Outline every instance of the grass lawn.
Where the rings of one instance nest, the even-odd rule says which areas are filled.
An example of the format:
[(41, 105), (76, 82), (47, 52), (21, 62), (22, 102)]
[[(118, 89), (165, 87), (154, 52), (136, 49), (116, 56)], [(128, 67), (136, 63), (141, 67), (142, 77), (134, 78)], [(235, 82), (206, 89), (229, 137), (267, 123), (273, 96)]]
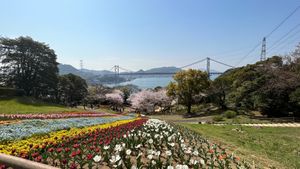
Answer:
[(181, 115), (150, 115), (149, 117), (163, 120), (171, 122), (199, 122), (203, 121), (207, 122), (222, 123), (232, 124), (241, 123), (271, 123), (269, 122), (271, 121), (267, 120), (251, 119), (249, 116), (245, 115), (238, 115), (237, 117), (230, 119), (224, 117), (223, 120), (218, 122), (213, 120), (214, 116), (216, 116), (217, 115), (212, 115), (202, 116), (190, 118), (183, 118), (183, 116)]
[(231, 124), (235, 124), (239, 123), (237, 124), (253, 123), (270, 123), (270, 120), (266, 120), (252, 119), (248, 116), (246, 115), (239, 115), (234, 118), (229, 118), (231, 119), (224, 117), (222, 121), (216, 122), (214, 123), (222, 123)]
[[(230, 151), (245, 159), (251, 163), (254, 162), (258, 165), (266, 167), (287, 168), (300, 168), (300, 128), (284, 128), (266, 127), (262, 128), (252, 127), (240, 127), (228, 125), (224, 126), (204, 125), (198, 124), (178, 123), (199, 133), (210, 140), (223, 145)], [(238, 128), (242, 130), (242, 132), (232, 130)]]
[(14, 97), (12, 98), (0, 98), (0, 113), (6, 114), (10, 114), (23, 113), (23, 114), (28, 113), (45, 113), (62, 112), (79, 111), (83, 111), (83, 109), (69, 108), (59, 105), (51, 104), (39, 101), (35, 99), (28, 97)]

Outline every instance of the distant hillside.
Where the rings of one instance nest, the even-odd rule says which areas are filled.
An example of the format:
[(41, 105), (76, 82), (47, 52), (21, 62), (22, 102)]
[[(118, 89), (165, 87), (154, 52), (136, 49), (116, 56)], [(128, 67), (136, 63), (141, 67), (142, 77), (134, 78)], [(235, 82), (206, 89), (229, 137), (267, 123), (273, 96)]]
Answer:
[(153, 68), (145, 71), (147, 73), (171, 73), (180, 71), (182, 69), (175, 67), (161, 67), (157, 68)]
[(59, 74), (62, 75), (71, 73), (79, 76), (85, 79), (89, 78), (93, 76), (94, 76), (94, 74), (87, 72), (85, 72), (81, 71), (70, 65), (64, 64), (59, 64), (58, 66), (59, 70)]
[[(59, 70), (59, 74), (62, 75), (71, 73), (79, 76), (86, 80), (89, 84), (108, 84), (118, 82), (123, 82), (129, 80), (133, 78), (144, 77), (144, 75), (140, 75), (136, 77), (128, 76), (120, 76), (117, 80), (113, 77), (112, 77), (108, 74), (114, 74), (114, 72), (106, 70), (92, 70), (86, 69), (80, 70), (70, 65), (64, 64), (59, 64), (58, 66)], [(142, 70), (136, 71), (140, 73), (142, 72), (149, 73), (171, 73), (176, 72), (181, 70), (180, 68), (174, 67), (157, 67), (159, 68), (154, 68), (147, 70)]]

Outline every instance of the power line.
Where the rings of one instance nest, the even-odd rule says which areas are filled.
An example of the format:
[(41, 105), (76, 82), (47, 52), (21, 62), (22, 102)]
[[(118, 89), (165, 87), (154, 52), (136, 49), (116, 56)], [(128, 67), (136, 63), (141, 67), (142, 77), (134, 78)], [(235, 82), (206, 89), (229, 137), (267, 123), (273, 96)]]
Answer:
[(285, 36), (283, 39), (282, 37), (280, 41), (283, 40), (281, 43), (276, 43), (276, 46), (275, 43), (270, 47), (268, 52), (269, 52), (278, 47), (285, 43), (285, 42), (291, 38), (292, 38), (299, 33), (300, 33), (300, 30), (299, 30), (295, 32), (289, 36)]
[(299, 4), (298, 8), (297, 6), (295, 10), (294, 10), (281, 22), (267, 35), (264, 37), (268, 38), (270, 36), (280, 27), (293, 15), (299, 10), (300, 6)]
[(258, 48), (261, 44), (261, 43), (260, 41), (257, 45), (256, 44), (254, 48), (253, 48), (245, 55), (235, 64), (235, 68), (236, 67), (247, 57)]
[[(298, 37), (299, 36), (295, 36), (297, 37), (291, 40), (286, 43), (284, 44), (286, 45), (279, 47), (281, 48), (277, 48), (277, 50), (273, 53), (276, 53), (280, 51), (280, 50), (285, 48), (287, 46), (294, 43), (298, 42), (299, 44), (300, 40), (300, 36)], [(299, 33), (300, 31), (296, 32)], [(286, 39), (287, 40), (290, 38)], [(293, 37), (292, 35), (291, 37)]]
[[(298, 6), (283, 20), (269, 33), (265, 36), (263, 36), (267, 38), (269, 37), (278, 29), (293, 15), (299, 10), (300, 6), (300, 5)], [(240, 59), (242, 60), (239, 60), (235, 66), (237, 66), (247, 57), (254, 51), (255, 51), (256, 48), (260, 46), (261, 42), (258, 43), (258, 44), (254, 46), (254, 48), (249, 51), (245, 56)]]

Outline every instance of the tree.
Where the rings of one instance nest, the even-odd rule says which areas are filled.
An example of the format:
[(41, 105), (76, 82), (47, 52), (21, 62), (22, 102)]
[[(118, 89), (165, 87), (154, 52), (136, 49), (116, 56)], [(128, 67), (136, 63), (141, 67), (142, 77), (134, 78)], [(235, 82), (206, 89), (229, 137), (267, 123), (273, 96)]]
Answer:
[(73, 74), (66, 74), (68, 75), (63, 75), (59, 77), (58, 89), (58, 93), (60, 101), (65, 104), (67, 105), (76, 106), (81, 103), (81, 102), (86, 96), (88, 91), (87, 90), (87, 85), (85, 80), (80, 77)]
[(26, 95), (33, 96), (41, 98), (50, 97), (54, 97), (56, 94), (58, 78), (58, 69), (56, 59), (56, 55), (54, 50), (50, 49), (49, 46), (43, 43), (35, 41), (29, 37), (20, 37), (15, 39), (4, 38), (0, 38), (0, 57), (1, 65), (0, 69), (1, 79), (1, 83), (5, 84), (5, 86), (24, 90)]
[(122, 108), (123, 102), (124, 104), (123, 96), (123, 92), (119, 90), (115, 90), (111, 93), (109, 93), (105, 95), (106, 99), (108, 100), (111, 105), (113, 110), (117, 110), (118, 111), (121, 106)]
[(291, 100), (292, 96), (294, 96), (290, 94), (297, 89), (300, 85), (300, 77), (293, 67), (295, 67), (294, 62), (284, 62), (282, 57), (274, 56), (264, 61), (259, 62), (239, 68), (233, 69), (225, 73), (216, 79), (215, 81), (219, 81), (223, 79), (227, 79), (230, 87), (226, 98), (226, 102), (230, 105), (234, 105), (233, 107), (237, 109), (243, 109), (247, 111), (252, 110), (257, 110), (269, 116), (284, 116), (292, 112), (297, 111), (295, 104), (297, 102)]
[(143, 90), (139, 92), (132, 94), (129, 98), (129, 100), (132, 106), (136, 111), (143, 112), (147, 113), (147, 114), (155, 112), (156, 107), (160, 112), (164, 112), (170, 109), (172, 101), (170, 97), (167, 96), (167, 94), (166, 90), (162, 89), (161, 89), (157, 91), (147, 90)]
[(109, 93), (113, 90), (111, 88), (101, 85), (93, 85), (88, 87), (88, 94), (85, 98), (84, 101), (84, 105), (85, 107), (88, 103), (93, 110), (94, 106), (100, 106), (100, 104), (105, 104), (106, 102), (105, 94)]
[(138, 87), (134, 85), (129, 84), (124, 86), (118, 86), (114, 88), (117, 89), (123, 92), (123, 94), (122, 97), (123, 95), (124, 104), (128, 104), (128, 103), (127, 101), (131, 94), (139, 91)]
[(210, 99), (212, 102), (217, 104), (223, 110), (227, 108), (226, 101), (226, 97), (230, 91), (230, 80), (226, 78), (218, 78), (213, 81), (211, 86), (209, 95)]
[(170, 83), (167, 88), (167, 94), (178, 99), (179, 103), (185, 105), (187, 109), (187, 112), (190, 116), (191, 112), (191, 106), (196, 102), (197, 98), (198, 97), (202, 95), (208, 89), (210, 85), (209, 79), (207, 73), (203, 72), (199, 70), (190, 69), (188, 70), (184, 70), (176, 73), (173, 78), (176, 82), (170, 82)]

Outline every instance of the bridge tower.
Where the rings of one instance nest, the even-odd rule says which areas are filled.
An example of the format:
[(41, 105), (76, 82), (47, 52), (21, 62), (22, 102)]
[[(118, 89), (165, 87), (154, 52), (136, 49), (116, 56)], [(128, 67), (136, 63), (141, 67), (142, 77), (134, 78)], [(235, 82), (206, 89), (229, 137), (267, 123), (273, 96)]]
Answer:
[(208, 56), (207, 58), (206, 61), (207, 59), (206, 69), (208, 76), (209, 80), (210, 78), (210, 59)]
[(262, 61), (266, 60), (266, 37), (264, 37), (262, 43), (261, 56), (260, 61)]

